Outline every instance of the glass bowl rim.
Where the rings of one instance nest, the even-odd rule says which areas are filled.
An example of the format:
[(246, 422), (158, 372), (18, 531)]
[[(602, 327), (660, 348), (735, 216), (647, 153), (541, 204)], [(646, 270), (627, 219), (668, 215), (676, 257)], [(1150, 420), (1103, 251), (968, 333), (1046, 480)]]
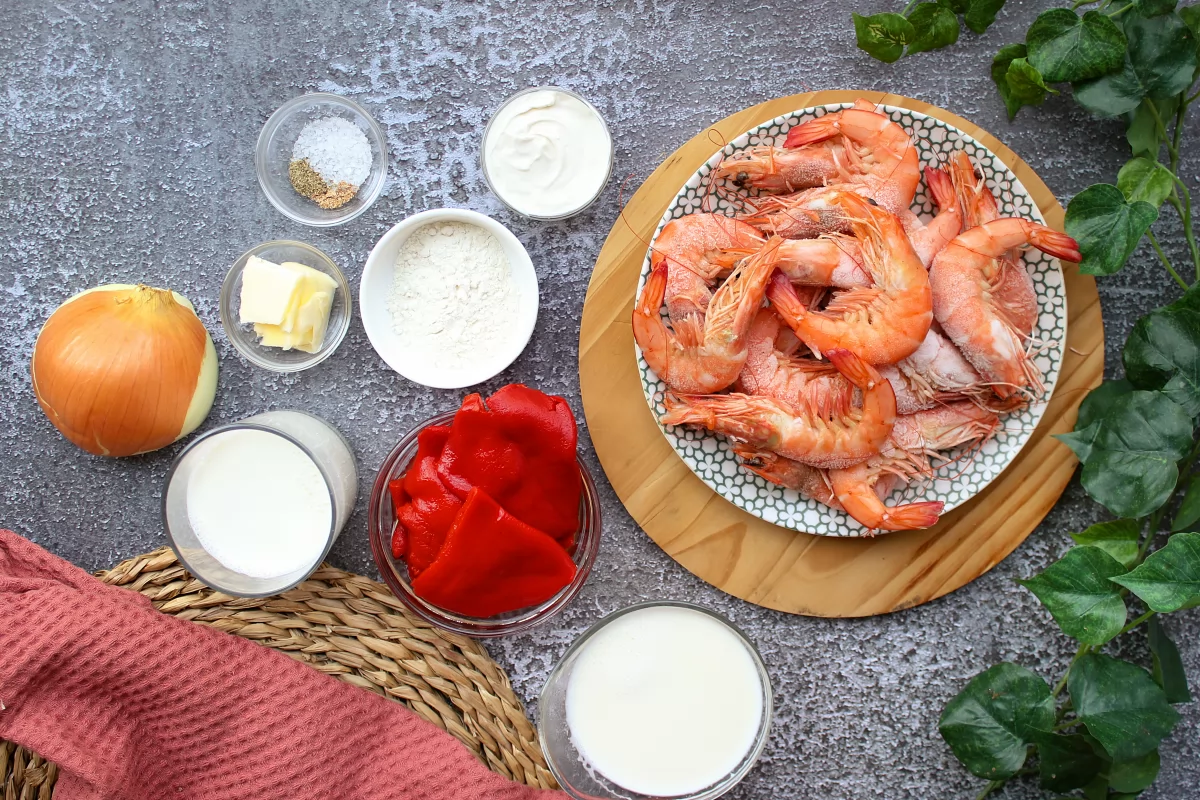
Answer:
[[(774, 691), (766, 664), (753, 640), (738, 626), (721, 613), (689, 601), (666, 599), (642, 601), (613, 611), (596, 621), (574, 640), (550, 671), (538, 696), (538, 711), (537, 732), (539, 745), (545, 757), (547, 767), (567, 795), (578, 800), (600, 800), (592, 795), (576, 795), (564, 782), (564, 778), (551, 754), (545, 732), (547, 728), (545, 692), (561, 678), (561, 672), (574, 655), (582, 649), (590, 639), (611, 623), (631, 613), (649, 608), (665, 607), (682, 608), (698, 612), (716, 620), (731, 630), (747, 649), (756, 668), (763, 691), (763, 709), (762, 718), (754, 742), (735, 769), (717, 781), (692, 794), (665, 796), (654, 800), (714, 800), (730, 791), (741, 782), (757, 763), (766, 747), (774, 719)], [(650, 798), (631, 790), (623, 790), (637, 800)]]
[[(616, 150), (615, 140), (602, 113), (586, 98), (574, 91), (556, 85), (541, 85), (524, 88), (505, 98), (492, 113), (484, 129), (480, 145), (480, 166), (486, 184), (491, 192), (507, 209), (524, 218), (539, 221), (560, 221), (579, 215), (595, 204), (610, 183), (615, 164)], [(576, 209), (556, 215), (543, 215), (529, 214), (511, 205), (497, 189), (488, 171), (486, 145), (489, 133), (500, 112), (519, 97), (538, 91), (556, 91), (573, 97), (589, 108), (600, 122), (610, 143), (608, 155), (608, 168), (604, 179), (592, 197), (585, 203)]]
[[(367, 211), (381, 197), (388, 173), (388, 150), (386, 134), (381, 126), (363, 106), (347, 97), (329, 92), (310, 92), (292, 98), (280, 105), (264, 122), (255, 144), (255, 172), (261, 189), (273, 207), (291, 220), (313, 227), (334, 227), (349, 222)], [(304, 105), (324, 102), (342, 107), (363, 119), (375, 138), (368, 136), (374, 156), (376, 149), (380, 158), (382, 174), (376, 185), (357, 208), (341, 216), (322, 218), (311, 217), (298, 212), (284, 203), (267, 178), (266, 150), (271, 138), (282, 123)]]
[[(168, 543), (180, 563), (192, 576), (211, 589), (234, 597), (251, 598), (269, 597), (291, 590), (308, 579), (327, 557), (335, 542), (335, 532), (337, 521), (337, 501), (334, 495), (333, 481), (310, 448), (290, 433), (256, 422), (237, 421), (218, 426), (194, 437), (173, 459), (164, 480), (162, 500), (160, 508), (164, 532)], [(203, 442), (218, 435), (233, 430), (254, 430), (276, 435), (297, 447), (312, 461), (319, 471), (328, 491), (331, 505), (331, 519), (325, 545), (320, 555), (299, 579), (281, 588), (262, 592), (248, 593), (239, 592), (223, 587), (201, 575), (186, 559), (177, 543), (169, 522), (168, 511), (168, 501), (172, 482), (185, 457)], [(320, 417), (298, 409), (277, 409), (302, 413), (324, 422)]]
[(556, 615), (576, 597), (585, 584), (597, 557), (602, 526), (602, 512), (594, 480), (578, 453), (575, 458), (582, 482), (581, 503), (586, 503), (593, 523), (580, 529), (576, 536), (576, 550), (572, 558), (577, 568), (575, 578), (552, 598), (541, 604), (523, 609), (523, 616), (505, 620), (470, 617), (445, 610), (419, 598), (400, 580), (390, 561), (390, 532), (386, 537), (381, 529), (380, 504), (388, 499), (387, 485), (390, 473), (404, 451), (415, 447), (418, 434), (429, 426), (450, 423), (458, 409), (431, 415), (410, 429), (384, 459), (378, 471), (368, 499), (368, 536), (374, 560), (384, 583), (409, 611), (437, 628), (476, 638), (492, 638), (526, 632)]
[[(226, 338), (240, 355), (255, 366), (278, 373), (295, 373), (314, 367), (329, 358), (338, 349), (348, 332), (354, 313), (354, 307), (351, 287), (340, 267), (324, 252), (312, 245), (298, 240), (280, 239), (259, 243), (241, 254), (230, 267), (222, 283), (218, 303), (219, 313)], [(276, 361), (255, 351), (241, 340), (242, 332), (236, 328), (240, 324), (235, 320), (232, 307), (235, 282), (245, 267), (244, 262), (271, 247), (297, 247), (307, 252), (325, 265), (338, 285), (336, 291), (340, 291), (345, 299), (345, 317), (337, 329), (326, 333), (326, 340), (321, 349), (304, 360), (288, 363)]]

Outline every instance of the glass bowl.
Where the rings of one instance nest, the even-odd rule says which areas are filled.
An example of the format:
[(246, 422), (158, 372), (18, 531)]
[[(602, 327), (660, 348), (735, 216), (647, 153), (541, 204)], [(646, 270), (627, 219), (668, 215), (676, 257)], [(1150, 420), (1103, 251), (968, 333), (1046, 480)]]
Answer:
[[(304, 224), (320, 227), (340, 225), (363, 214), (378, 198), (382, 192), (387, 173), (387, 146), (384, 131), (365, 109), (349, 99), (331, 93), (312, 93), (297, 97), (285, 103), (268, 118), (257, 140), (255, 156), (256, 173), (261, 187), (271, 204), (287, 217)], [(338, 209), (323, 209), (310, 199), (299, 194), (290, 183), (289, 168), (294, 144), (304, 126), (311, 122), (329, 116), (339, 116), (352, 122), (366, 134), (372, 153), (371, 171), (353, 199)]]
[[(755, 646), (744, 633), (723, 616), (703, 607), (681, 601), (651, 601), (632, 605), (604, 617), (575, 641), (549, 675), (538, 701), (538, 737), (549, 768), (563, 790), (570, 796), (579, 800), (604, 800), (611, 797), (626, 800), (680, 800), (712, 800), (726, 794), (743, 779), (758, 760), (767, 742), (773, 715), (773, 691), (765, 665)], [(753, 743), (745, 755), (731, 771), (714, 783), (692, 794), (663, 796), (644, 795), (619, 786), (605, 778), (588, 763), (572, 742), (566, 711), (567, 690), (578, 657), (587, 643), (606, 626), (630, 613), (653, 607), (677, 607), (699, 612), (720, 622), (740, 639), (750, 655), (761, 683), (763, 710)]]
[(488, 618), (470, 617), (446, 610), (425, 601), (412, 591), (406, 564), (392, 555), (390, 543), (395, 517), (387, 484), (406, 471), (416, 453), (418, 433), (429, 426), (450, 424), (456, 412), (452, 411), (436, 415), (420, 423), (404, 437), (385, 459), (371, 491), (368, 508), (368, 532), (372, 553), (383, 580), (409, 610), (435, 626), (449, 631), (480, 638), (503, 636), (528, 631), (561, 611), (582, 590), (597, 555), (601, 530), (601, 509), (596, 486), (583, 462), (577, 459), (581, 480), (579, 526), (571, 556), (577, 567), (574, 580), (543, 604)]
[[(491, 116), (484, 130), (480, 148), (480, 162), (485, 181), (494, 196), (498, 198), (505, 207), (522, 217), (542, 221), (552, 221), (561, 220), (576, 216), (591, 207), (601, 195), (611, 179), (616, 153), (614, 140), (603, 116), (596, 107), (585, 98), (575, 92), (556, 86), (538, 86), (522, 90), (506, 98)], [(539, 91), (555, 91), (574, 97), (590, 109), (601, 123), (609, 139), (608, 168), (605, 177), (594, 194), (588, 201), (577, 208), (560, 214), (547, 216), (527, 213), (511, 205), (493, 182), (488, 170), (487, 159), (487, 140), (493, 124), (499, 115), (507, 106), (520, 97)]]
[[(240, 256), (226, 275), (220, 292), (219, 311), (226, 336), (242, 356), (255, 365), (275, 372), (297, 372), (314, 366), (331, 356), (343, 340), (349, 328), (352, 312), (351, 289), (342, 272), (326, 254), (316, 248), (302, 242), (287, 240), (276, 240), (257, 245)], [(252, 325), (239, 323), (238, 307), (242, 285), (242, 273), (251, 255), (279, 264), (288, 261), (304, 264), (332, 277), (337, 282), (325, 339), (320, 349), (314, 353), (263, 346)]]

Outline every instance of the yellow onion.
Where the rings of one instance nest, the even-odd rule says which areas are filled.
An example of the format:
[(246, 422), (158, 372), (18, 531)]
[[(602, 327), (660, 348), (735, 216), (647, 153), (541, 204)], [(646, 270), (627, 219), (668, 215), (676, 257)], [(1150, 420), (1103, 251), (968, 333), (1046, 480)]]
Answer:
[(34, 391), (43, 412), (66, 438), (90, 453), (107, 456), (126, 456), (160, 449), (198, 428), (211, 409), (217, 384), (217, 357), (211, 338), (186, 298), (172, 291), (139, 285), (109, 284), (73, 296), (52, 313), (39, 334), (30, 365)]

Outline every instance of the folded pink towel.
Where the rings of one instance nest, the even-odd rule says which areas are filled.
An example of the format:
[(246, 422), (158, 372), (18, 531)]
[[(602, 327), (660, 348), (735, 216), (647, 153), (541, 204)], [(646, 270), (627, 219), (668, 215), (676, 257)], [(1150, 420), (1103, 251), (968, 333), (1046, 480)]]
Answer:
[(54, 800), (117, 798), (125, 800), (276, 800), (330, 799), (551, 800), (566, 795), (527, 788), (489, 771), (458, 741), (395, 702), (345, 684), (272, 650), (209, 628), (161, 614), (141, 594), (109, 586), (11, 532), (0, 530), (0, 737), (21, 745), (60, 765)]

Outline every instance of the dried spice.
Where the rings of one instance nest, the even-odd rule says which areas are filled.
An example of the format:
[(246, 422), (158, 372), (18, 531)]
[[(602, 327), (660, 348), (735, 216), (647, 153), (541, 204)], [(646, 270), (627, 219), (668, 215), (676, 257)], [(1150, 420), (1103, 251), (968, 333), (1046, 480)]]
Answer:
[(289, 178), (295, 190), (302, 195), (311, 199), (322, 209), (336, 209), (348, 203), (357, 193), (357, 188), (344, 180), (331, 186), (312, 168), (307, 159), (297, 159), (289, 163)]

